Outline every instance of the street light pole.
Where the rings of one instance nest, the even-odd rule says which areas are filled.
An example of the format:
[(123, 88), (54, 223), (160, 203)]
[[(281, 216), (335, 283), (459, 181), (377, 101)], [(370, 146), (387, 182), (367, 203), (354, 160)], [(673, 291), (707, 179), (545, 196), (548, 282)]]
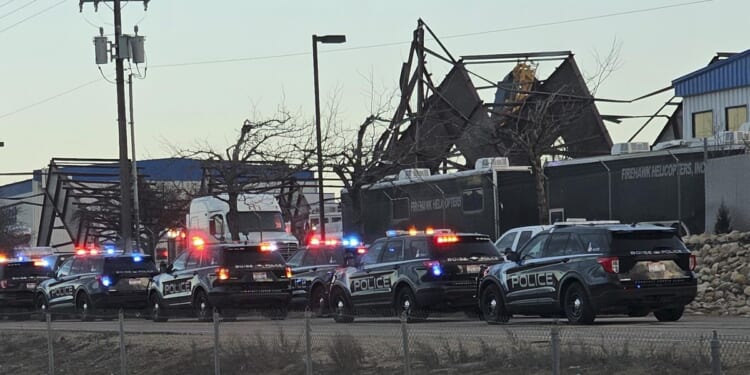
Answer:
[(322, 136), (320, 120), (319, 86), (317, 48), (317, 43), (319, 42), (327, 44), (342, 43), (346, 41), (345, 35), (326, 35), (322, 36), (312, 35), (314, 81), (315, 117), (316, 141), (318, 180), (319, 218), (320, 238), (321, 242), (325, 241), (325, 210), (323, 186), (323, 173)]

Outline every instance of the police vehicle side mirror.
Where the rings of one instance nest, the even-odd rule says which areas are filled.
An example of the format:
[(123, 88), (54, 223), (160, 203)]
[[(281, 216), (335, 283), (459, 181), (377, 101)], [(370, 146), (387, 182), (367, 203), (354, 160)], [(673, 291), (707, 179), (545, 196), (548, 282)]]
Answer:
[(513, 251), (509, 248), (506, 248), (504, 252), (507, 259), (514, 262), (518, 262), (520, 259), (520, 257), (518, 253)]

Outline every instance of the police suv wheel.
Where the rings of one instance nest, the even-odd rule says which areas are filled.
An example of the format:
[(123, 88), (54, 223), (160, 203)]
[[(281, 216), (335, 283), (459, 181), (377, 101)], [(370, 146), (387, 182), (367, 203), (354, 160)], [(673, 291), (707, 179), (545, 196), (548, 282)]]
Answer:
[(402, 287), (399, 291), (396, 297), (394, 309), (398, 317), (401, 318), (405, 315), (408, 322), (419, 321), (427, 319), (428, 314), (417, 306), (416, 299), (411, 289), (407, 287)]
[(508, 322), (512, 315), (506, 311), (501, 292), (497, 286), (493, 284), (484, 289), (480, 297), (480, 304), (483, 316), (488, 324), (499, 324)]
[(579, 283), (572, 284), (566, 291), (563, 302), (564, 311), (568, 320), (571, 324), (591, 324), (595, 319), (595, 314), (591, 305), (587, 294), (583, 287)]
[(200, 289), (196, 294), (193, 300), (193, 305), (195, 312), (196, 316), (200, 322), (205, 322), (212, 321), (212, 308), (210, 304), (206, 294)]
[(81, 321), (89, 321), (93, 320), (92, 315), (93, 308), (92, 304), (88, 295), (84, 293), (80, 293), (76, 299), (76, 313), (78, 314)]
[(314, 317), (321, 317), (325, 316), (328, 312), (326, 307), (328, 304), (325, 298), (324, 288), (321, 286), (316, 286), (312, 291), (310, 297), (309, 304), (309, 308), (312, 313)]
[(684, 306), (679, 306), (681, 307), (677, 307), (666, 309), (654, 311), (654, 314), (658, 321), (665, 322), (669, 322), (678, 321), (682, 316), (684, 312)]
[(46, 297), (43, 295), (39, 295), (35, 300), (35, 311), (36, 311), (38, 315), (37, 317), (40, 322), (45, 322), (46, 320), (46, 314), (48, 310), (48, 303)]
[(353, 309), (350, 303), (344, 294), (340, 289), (335, 289), (331, 297), (331, 308), (333, 311), (334, 317), (334, 321), (338, 323), (350, 323), (354, 321)]
[(162, 306), (159, 302), (158, 294), (157, 296), (156, 293), (152, 293), (149, 297), (149, 305), (148, 309), (150, 319), (155, 322), (164, 322), (168, 320), (165, 318)]

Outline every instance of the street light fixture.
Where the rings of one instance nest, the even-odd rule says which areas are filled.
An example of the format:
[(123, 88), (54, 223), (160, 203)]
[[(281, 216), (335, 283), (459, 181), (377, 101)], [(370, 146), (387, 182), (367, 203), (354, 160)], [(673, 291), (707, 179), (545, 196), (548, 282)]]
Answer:
[(345, 35), (324, 35), (322, 36), (312, 35), (313, 58), (314, 78), (315, 115), (315, 121), (317, 149), (318, 188), (319, 219), (320, 237), (321, 241), (325, 241), (325, 211), (323, 187), (323, 169), (322, 140), (320, 118), (319, 87), (318, 70), (317, 47), (318, 42), (326, 44), (337, 44), (344, 43), (346, 39)]

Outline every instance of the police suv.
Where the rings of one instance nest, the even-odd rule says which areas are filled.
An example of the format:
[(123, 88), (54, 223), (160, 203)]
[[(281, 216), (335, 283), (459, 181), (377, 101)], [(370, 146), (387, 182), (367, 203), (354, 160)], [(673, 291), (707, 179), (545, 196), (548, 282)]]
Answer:
[(300, 249), (291, 257), (287, 263), (291, 267), (293, 276), (293, 289), (292, 306), (299, 308), (307, 307), (318, 317), (326, 315), (329, 311), (329, 301), (328, 296), (331, 280), (336, 269), (344, 267), (358, 255), (364, 254), (366, 250), (357, 237), (346, 237), (341, 240), (337, 238), (327, 238), (323, 241), (316, 237), (312, 237), (307, 246)]
[(616, 314), (627, 314), (631, 316), (645, 316), (652, 312), (659, 321), (675, 321), (681, 318), (685, 306), (693, 300), (697, 292), (697, 282), (694, 272), (696, 259), (684, 245), (674, 229), (650, 225), (601, 224), (597, 225), (557, 225), (536, 235), (517, 252), (507, 252), (508, 261), (488, 268), (479, 284), (480, 307), (486, 321), (491, 324), (507, 322), (513, 314), (550, 316), (563, 315), (573, 324), (591, 324), (597, 315)]
[(388, 231), (388, 237), (374, 241), (355, 267), (339, 268), (334, 275), (330, 292), (330, 304), (336, 322), (352, 322), (355, 315), (371, 311), (385, 311), (394, 312), (400, 316), (405, 313), (409, 319), (425, 319), (431, 310), (450, 311), (476, 311), (476, 284), (482, 268), (501, 261), (501, 255), (487, 236), (479, 234), (455, 233), (445, 230), (428, 230), (424, 232), (410, 231)]
[(158, 273), (156, 266), (151, 256), (138, 253), (124, 254), (111, 250), (103, 252), (97, 249), (81, 250), (63, 262), (53, 277), (40, 283), (36, 291), (35, 300), (36, 309), (41, 313), (50, 312), (75, 312), (82, 321), (92, 320), (99, 314), (111, 309), (142, 309), (146, 307), (148, 283), (151, 277)]
[(237, 308), (256, 308), (271, 312), (271, 317), (275, 319), (284, 319), (287, 315), (287, 306), (291, 297), (291, 270), (277, 250), (274, 244), (264, 243), (257, 245), (225, 244), (207, 244), (199, 237), (194, 237), (190, 247), (179, 255), (172, 264), (164, 268), (159, 275), (154, 277), (150, 283), (148, 296), (150, 316), (155, 321), (165, 321), (169, 315), (178, 315), (185, 312), (192, 312), (201, 321), (208, 321), (212, 319), (213, 309), (217, 308), (224, 316), (232, 316)]
[[(38, 284), (51, 276), (51, 272), (43, 261), (27, 259), (19, 260), (19, 257), (9, 259), (4, 256), (0, 256), (0, 311), (5, 312), (29, 312), (34, 310), (34, 292)], [(28, 315), (13, 315), (20, 319), (28, 318)]]

